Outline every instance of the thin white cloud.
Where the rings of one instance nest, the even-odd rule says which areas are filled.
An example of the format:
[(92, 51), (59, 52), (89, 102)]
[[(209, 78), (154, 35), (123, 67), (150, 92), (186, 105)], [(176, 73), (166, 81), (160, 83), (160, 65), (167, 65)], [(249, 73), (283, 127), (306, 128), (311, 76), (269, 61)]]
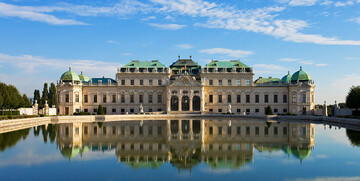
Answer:
[(311, 65), (315, 63), (312, 61), (299, 61), (300, 63), (306, 65)]
[(319, 67), (328, 66), (328, 64), (322, 63), (318, 63), (320, 64), (315, 64), (315, 66)]
[(353, 181), (360, 180), (360, 177), (354, 176), (356, 177), (324, 177), (308, 178), (302, 178), (296, 179), (293, 181)]
[(360, 17), (356, 18), (354, 18), (347, 20), (353, 22), (354, 22), (358, 24), (360, 24)]
[(129, 56), (133, 54), (129, 53), (122, 53), (121, 55), (125, 56)]
[(277, 19), (278, 13), (286, 9), (283, 7), (267, 7), (255, 9), (244, 10), (240, 10), (233, 7), (227, 7), (211, 2), (200, 0), (152, 0), (153, 2), (162, 6), (159, 11), (166, 13), (181, 15), (187, 15), (193, 17), (207, 18), (206, 22), (198, 22), (193, 25), (197, 26), (211, 28), (218, 28), (230, 30), (241, 30), (265, 34), (288, 41), (300, 43), (312, 43), (324, 45), (360, 45), (360, 41), (350, 40), (341, 40), (336, 37), (325, 37), (319, 34), (306, 34), (299, 32), (305, 28), (310, 27), (307, 22), (300, 20), (293, 19), (289, 20), (283, 19)]
[(31, 8), (24, 7), (20, 6), (12, 5), (0, 2), (0, 17), (15, 17), (25, 19), (32, 21), (37, 21), (46, 23), (54, 25), (87, 25), (87, 24), (76, 20), (68, 19), (61, 19), (51, 15), (39, 12)]
[(112, 40), (111, 40), (107, 40), (107, 43), (110, 43), (115, 44), (119, 42)]
[(229, 49), (223, 48), (212, 48), (210, 49), (205, 49), (199, 50), (200, 53), (213, 54), (224, 54), (230, 57), (237, 58), (246, 57), (254, 53), (252, 51), (236, 50)]
[(298, 61), (301, 59), (291, 58), (281, 58), (280, 61), (287, 62), (293, 62)]
[(310, 6), (315, 5), (317, 1), (320, 1), (318, 0), (291, 0), (289, 3), (289, 5), (294, 6)]
[(165, 24), (153, 23), (149, 23), (149, 25), (160, 29), (169, 30), (178, 30), (183, 28), (187, 26), (186, 25), (174, 24)]
[(189, 49), (193, 48), (193, 46), (188, 44), (177, 44), (176, 47), (183, 49)]
[(154, 16), (149, 16), (144, 18), (140, 19), (143, 21), (153, 20), (157, 18)]

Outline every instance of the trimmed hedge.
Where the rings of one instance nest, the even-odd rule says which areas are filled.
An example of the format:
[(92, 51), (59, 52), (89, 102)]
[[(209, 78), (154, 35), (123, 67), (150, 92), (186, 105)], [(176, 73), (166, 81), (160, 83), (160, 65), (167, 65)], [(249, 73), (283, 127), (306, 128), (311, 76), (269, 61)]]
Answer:
[(11, 112), (11, 116), (12, 115), (20, 115), (20, 112), (18, 111), (5, 111), (4, 110), (4, 114), (3, 113), (3, 111), (0, 110), (0, 115), (4, 115), (10, 115), (10, 112)]

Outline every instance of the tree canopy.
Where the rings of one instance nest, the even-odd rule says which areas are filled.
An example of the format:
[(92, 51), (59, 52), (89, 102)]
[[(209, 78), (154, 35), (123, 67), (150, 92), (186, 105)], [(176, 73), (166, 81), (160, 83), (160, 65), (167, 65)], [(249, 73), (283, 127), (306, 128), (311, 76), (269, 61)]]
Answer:
[(16, 109), (22, 107), (28, 107), (29, 105), (29, 100), (25, 94), (23, 95), (21, 95), (19, 91), (15, 86), (10, 84), (8, 85), (4, 83), (0, 82), (0, 107), (3, 109)]
[(98, 106), (97, 114), (100, 115), (104, 115), (105, 114), (104, 111), (103, 106), (101, 105)]
[(265, 111), (265, 114), (268, 115), (273, 115), (273, 112), (271, 106), (268, 106)]
[(41, 102), (41, 106), (40, 106), (41, 108), (44, 107), (46, 100), (47, 102), (49, 98), (48, 85), (47, 83), (44, 83), (44, 85), (42, 93)]
[(48, 103), (51, 108), (54, 104), (56, 107), (57, 103), (57, 98), (56, 87), (54, 83), (51, 83), (50, 86), (49, 92)]
[(351, 108), (355, 108), (356, 110), (357, 111), (360, 107), (360, 86), (352, 86), (349, 91), (347, 96), (346, 97), (346, 103), (347, 107)]

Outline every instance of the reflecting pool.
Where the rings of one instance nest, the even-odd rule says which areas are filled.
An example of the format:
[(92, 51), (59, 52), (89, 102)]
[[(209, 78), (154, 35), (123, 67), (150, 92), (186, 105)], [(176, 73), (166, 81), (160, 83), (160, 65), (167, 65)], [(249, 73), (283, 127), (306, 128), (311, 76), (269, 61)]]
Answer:
[(78, 121), (44, 125), (36, 127), (0, 134), (0, 180), (119, 180), (123, 179), (130, 180), (144, 179), (159, 180), (217, 180), (221, 179), (270, 180), (360, 180), (360, 132), (336, 126), (313, 124), (309, 122), (281, 122), (257, 120), (247, 120), (189, 119), (183, 120), (176, 119), (172, 120), (154, 120), (95, 122)]

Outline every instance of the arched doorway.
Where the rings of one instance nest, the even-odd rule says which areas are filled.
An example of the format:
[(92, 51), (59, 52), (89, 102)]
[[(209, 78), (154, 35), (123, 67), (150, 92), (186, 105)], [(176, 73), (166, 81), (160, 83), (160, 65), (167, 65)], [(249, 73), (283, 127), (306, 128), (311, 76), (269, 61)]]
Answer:
[(193, 106), (193, 111), (200, 111), (200, 105), (201, 101), (199, 96), (195, 96), (194, 95), (192, 104)]
[(179, 103), (178, 97), (176, 96), (172, 96), (171, 99), (171, 111), (178, 111)]
[(190, 100), (188, 96), (183, 96), (182, 99), (182, 103), (181, 101), (182, 105), (182, 111), (189, 111)]

